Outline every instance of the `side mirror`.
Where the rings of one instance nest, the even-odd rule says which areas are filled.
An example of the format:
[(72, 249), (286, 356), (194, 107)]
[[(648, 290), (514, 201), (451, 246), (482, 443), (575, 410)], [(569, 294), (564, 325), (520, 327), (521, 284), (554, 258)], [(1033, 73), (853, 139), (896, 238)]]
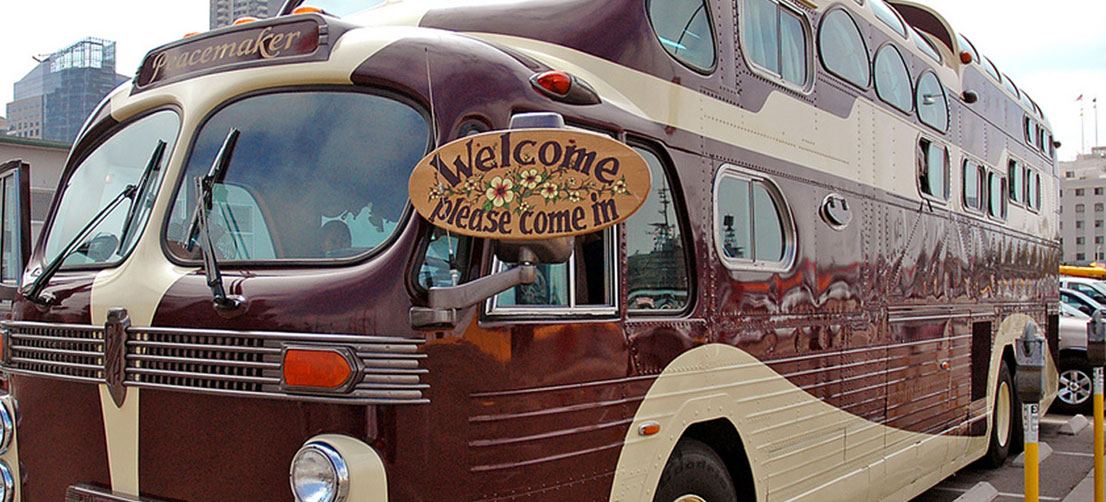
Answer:
[(20, 160), (11, 160), (0, 165), (0, 206), (3, 210), (0, 220), (0, 300), (12, 300), (17, 299), (24, 268), (30, 256), (31, 233), (30, 216), (30, 165)]
[(1087, 316), (1091, 316), (1094, 314), (1094, 310), (1089, 306), (1085, 305), (1081, 305), (1078, 309), (1079, 310), (1085, 314), (1089, 315)]

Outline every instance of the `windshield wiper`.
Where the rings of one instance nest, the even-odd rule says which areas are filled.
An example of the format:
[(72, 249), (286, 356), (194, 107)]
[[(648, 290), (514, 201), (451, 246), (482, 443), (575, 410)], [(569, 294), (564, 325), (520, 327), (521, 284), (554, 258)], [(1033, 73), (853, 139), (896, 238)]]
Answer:
[(151, 181), (154, 173), (160, 171), (161, 165), (161, 160), (168, 144), (163, 140), (159, 140), (157, 145), (154, 150), (145, 169), (138, 182), (135, 196), (124, 220), (124, 224), (119, 239), (120, 244), (118, 250), (126, 249), (129, 235), (134, 223), (134, 219), (145, 197), (146, 193), (151, 188)]
[(211, 289), (213, 297), (213, 305), (217, 311), (230, 313), (247, 304), (247, 299), (240, 295), (228, 296), (224, 287), (209, 229), (209, 213), (213, 206), (213, 194), (215, 185), (222, 183), (233, 154), (240, 131), (231, 127), (208, 173), (201, 178), (196, 179), (196, 190), (199, 195), (196, 212), (186, 235), (191, 246), (195, 233), (201, 233), (200, 244), (207, 284)]
[(136, 185), (131, 184), (126, 186), (109, 204), (99, 211), (85, 227), (70, 241), (59, 255), (47, 265), (43, 271), (23, 293), (24, 297), (35, 303), (48, 305), (53, 302), (53, 297), (46, 295), (45, 297), (41, 295), (43, 289), (51, 278), (61, 267), (65, 260), (73, 253), (89, 234), (94, 229), (119, 206), (123, 199), (129, 198), (133, 200), (136, 190)]

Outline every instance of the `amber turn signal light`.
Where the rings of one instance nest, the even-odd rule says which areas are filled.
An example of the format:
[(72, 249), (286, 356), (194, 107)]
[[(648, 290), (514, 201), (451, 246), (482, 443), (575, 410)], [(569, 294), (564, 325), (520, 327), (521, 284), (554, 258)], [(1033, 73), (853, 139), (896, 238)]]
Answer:
[(294, 387), (325, 389), (337, 389), (348, 382), (354, 370), (349, 361), (339, 352), (327, 349), (316, 350), (299, 348), (285, 350), (282, 366), (284, 385)]

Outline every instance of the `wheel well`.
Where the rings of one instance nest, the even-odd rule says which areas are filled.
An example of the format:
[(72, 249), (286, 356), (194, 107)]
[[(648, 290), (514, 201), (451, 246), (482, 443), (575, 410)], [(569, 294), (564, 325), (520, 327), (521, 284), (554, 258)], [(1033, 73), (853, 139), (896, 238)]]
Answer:
[(1015, 376), (1017, 368), (1017, 364), (1013, 346), (1011, 345), (1006, 345), (1003, 349), (1002, 359), (1006, 364), (1010, 372), (1011, 378)]
[(693, 424), (684, 433), (682, 438), (691, 438), (702, 442), (711, 447), (721, 457), (725, 464), (738, 495), (738, 499), (744, 501), (751, 501), (756, 500), (756, 488), (743, 443), (736, 429), (730, 421), (724, 418)]
[[(1059, 354), (1060, 357), (1071, 356), (1083, 358), (1087, 358), (1087, 354), (1085, 349), (1073, 348), (1065, 348), (1060, 351)], [(1057, 364), (1060, 362), (1056, 360)]]

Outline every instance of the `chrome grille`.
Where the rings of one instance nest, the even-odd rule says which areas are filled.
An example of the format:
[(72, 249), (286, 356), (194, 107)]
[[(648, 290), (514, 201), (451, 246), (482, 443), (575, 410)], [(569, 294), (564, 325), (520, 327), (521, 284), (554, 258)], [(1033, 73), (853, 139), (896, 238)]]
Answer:
[(77, 325), (47, 325), (32, 323), (15, 329), (9, 328), (9, 339), (5, 341), (8, 349), (4, 355), (6, 365), (11, 368), (34, 374), (63, 376), (74, 380), (99, 382), (103, 380), (103, 349), (104, 327)]
[[(356, 404), (422, 404), (428, 402), (422, 394), (428, 387), (421, 379), (428, 372), (418, 364), (426, 356), (417, 349), (426, 340), (362, 335), (217, 330), (147, 327), (129, 327), (127, 331), (124, 386), (223, 394)], [(104, 328), (99, 326), (69, 325), (3, 320), (7, 350), (2, 369), (18, 374), (27, 374), (98, 383), (104, 383)], [(355, 354), (359, 373), (353, 386), (345, 393), (295, 392), (281, 386), (281, 360), (283, 348), (289, 344), (346, 347)]]

